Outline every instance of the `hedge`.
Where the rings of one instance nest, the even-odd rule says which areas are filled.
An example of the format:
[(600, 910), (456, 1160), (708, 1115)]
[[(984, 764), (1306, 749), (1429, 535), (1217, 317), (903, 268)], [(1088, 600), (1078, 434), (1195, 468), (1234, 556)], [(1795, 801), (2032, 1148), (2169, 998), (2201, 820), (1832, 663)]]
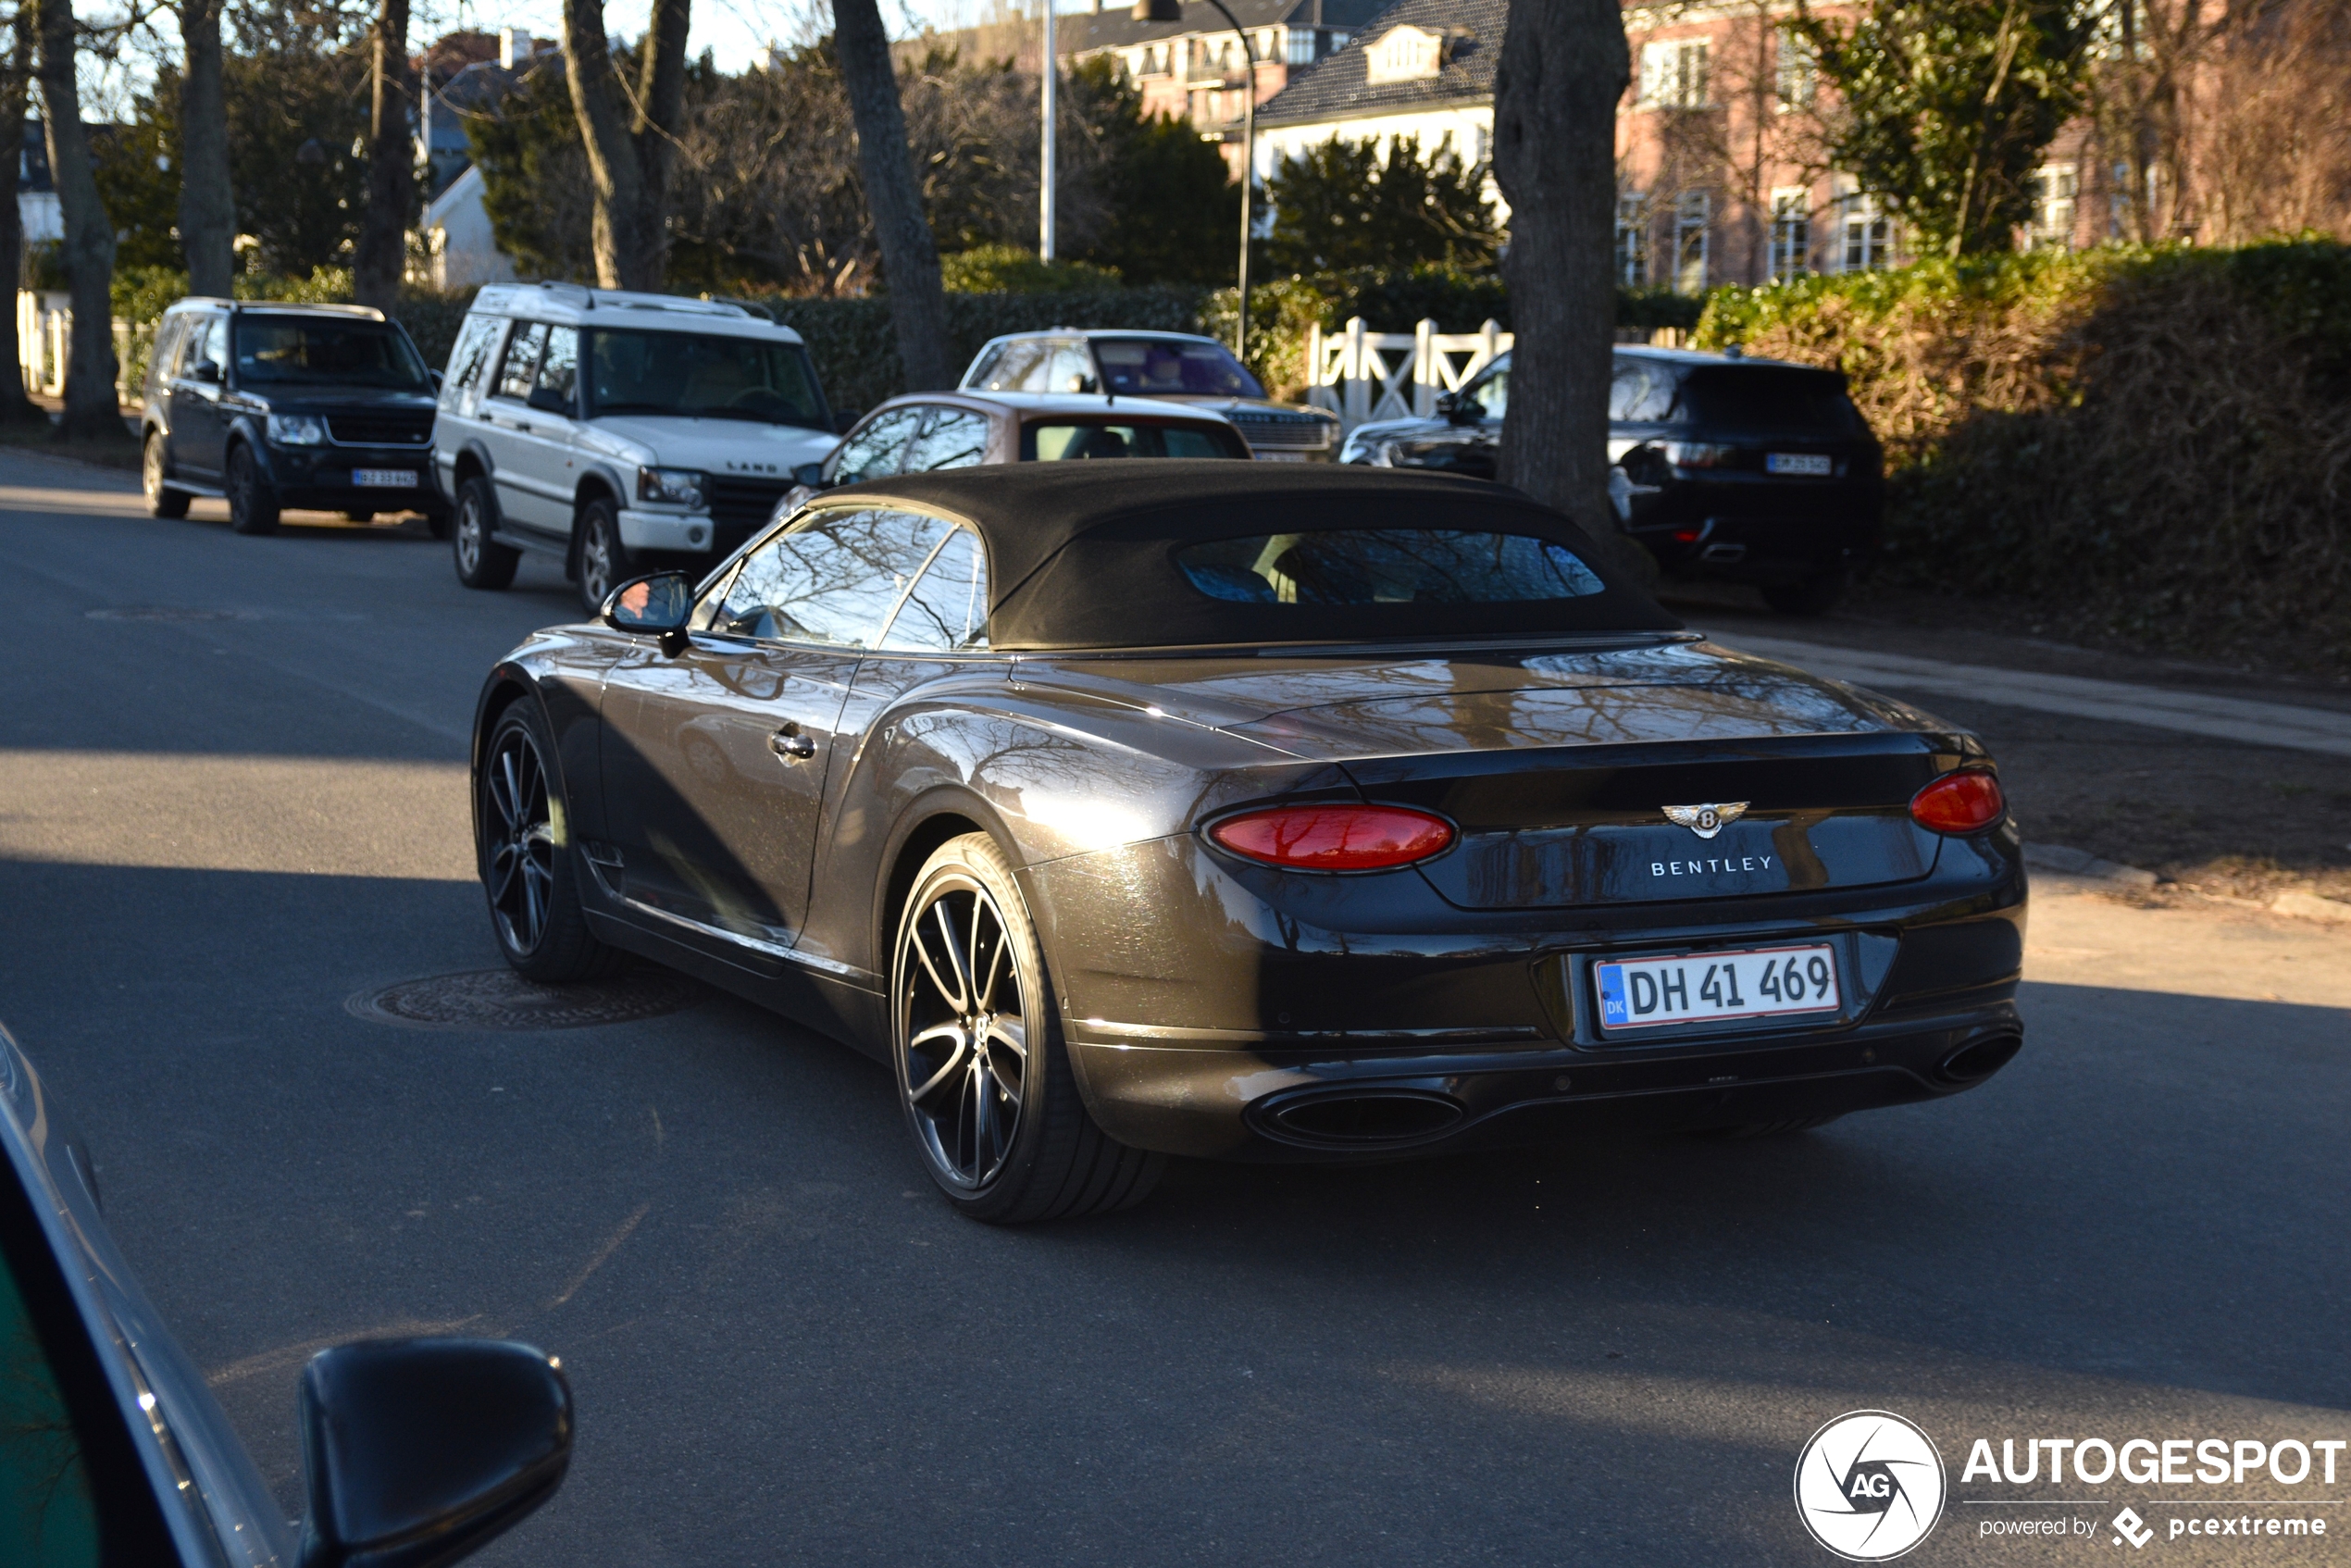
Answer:
[(1889, 456), (1887, 570), (1907, 586), (2030, 597), (2084, 631), (2209, 653), (2254, 647), (2318, 667), (2351, 666), (2351, 246), (2315, 237), (2223, 250), (2171, 246), (2019, 255), (1716, 292), (1694, 342), (1841, 368)]

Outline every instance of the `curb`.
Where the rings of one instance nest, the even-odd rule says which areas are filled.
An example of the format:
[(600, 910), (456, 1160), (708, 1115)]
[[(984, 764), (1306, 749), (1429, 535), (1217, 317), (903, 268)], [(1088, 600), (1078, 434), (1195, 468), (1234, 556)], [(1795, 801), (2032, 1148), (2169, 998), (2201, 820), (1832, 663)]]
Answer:
[(2023, 858), (2028, 868), (2057, 873), (2079, 878), (2107, 883), (2118, 889), (2146, 890), (2154, 888), (2159, 879), (2150, 871), (2095, 857), (2082, 851), (2069, 847), (2028, 842), (2023, 847)]

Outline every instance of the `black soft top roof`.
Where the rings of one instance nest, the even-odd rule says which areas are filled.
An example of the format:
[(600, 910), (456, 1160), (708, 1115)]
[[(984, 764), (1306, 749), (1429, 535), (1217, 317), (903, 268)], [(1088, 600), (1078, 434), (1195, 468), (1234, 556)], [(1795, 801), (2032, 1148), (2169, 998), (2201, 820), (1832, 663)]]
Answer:
[[(1070, 649), (1619, 630), (1673, 630), (1682, 625), (1636, 587), (1618, 578), (1572, 520), (1512, 489), (1450, 477), (1352, 467), (1188, 459), (989, 465), (877, 479), (827, 492), (825, 504), (897, 499), (966, 520), (979, 530), (989, 556), (990, 641), (999, 648)], [(1577, 553), (1607, 586), (1604, 592), (1573, 600), (1512, 604), (1266, 605), (1213, 599), (1191, 586), (1172, 557), (1185, 544), (1252, 535), (1378, 528), (1479, 529), (1553, 540)]]

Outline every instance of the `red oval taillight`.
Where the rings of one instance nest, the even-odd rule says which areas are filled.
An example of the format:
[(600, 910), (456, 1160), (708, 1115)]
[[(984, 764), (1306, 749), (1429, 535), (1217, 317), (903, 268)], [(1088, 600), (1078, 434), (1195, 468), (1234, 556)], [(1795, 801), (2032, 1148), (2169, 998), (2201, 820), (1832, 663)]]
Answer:
[(1969, 769), (1947, 774), (1924, 787), (1913, 797), (1909, 810), (1917, 823), (1937, 833), (1961, 835), (1978, 832), (1999, 820), (2005, 810), (2004, 797), (1996, 778), (1987, 770)]
[(1275, 865), (1319, 871), (1365, 871), (1397, 867), (1434, 856), (1450, 846), (1455, 831), (1444, 818), (1405, 808), (1374, 805), (1324, 804), (1279, 807), (1226, 817), (1208, 829), (1210, 840), (1233, 853)]

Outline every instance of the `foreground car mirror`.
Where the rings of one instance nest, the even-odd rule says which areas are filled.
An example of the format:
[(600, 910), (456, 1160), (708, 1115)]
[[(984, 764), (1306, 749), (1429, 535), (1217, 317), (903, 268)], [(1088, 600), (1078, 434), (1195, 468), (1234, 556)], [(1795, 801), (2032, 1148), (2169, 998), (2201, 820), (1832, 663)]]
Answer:
[(508, 1341), (431, 1338), (355, 1343), (320, 1352), (305, 1367), (298, 1396), (308, 1502), (298, 1561), (300, 1568), (437, 1568), (469, 1554), (525, 1517), (555, 1493), (567, 1467), (573, 1438), (571, 1395), (556, 1362), (534, 1348)]
[(644, 577), (621, 584), (608, 596), (601, 611), (601, 618), (614, 628), (628, 632), (668, 637), (682, 632), (692, 607), (691, 581), (681, 572), (664, 572)]

